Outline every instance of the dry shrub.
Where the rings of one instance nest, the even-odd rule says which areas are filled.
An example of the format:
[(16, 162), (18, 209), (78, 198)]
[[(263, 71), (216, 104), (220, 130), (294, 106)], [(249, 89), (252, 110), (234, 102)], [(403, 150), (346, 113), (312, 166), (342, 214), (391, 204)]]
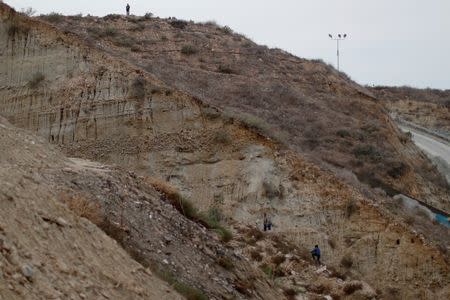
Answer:
[(171, 21), (170, 24), (173, 27), (179, 29), (183, 29), (189, 24), (185, 21), (181, 20), (173, 20), (175, 21)]
[(332, 289), (332, 286), (330, 282), (322, 280), (318, 281), (320, 282), (316, 282), (309, 286), (307, 288), (308, 291), (318, 294), (329, 294)]
[(254, 260), (259, 262), (262, 261), (263, 258), (260, 252), (261, 251), (259, 251), (255, 249), (256, 250), (251, 250), (250, 255), (250, 257)]
[(292, 288), (286, 288), (283, 291), (283, 293), (286, 297), (288, 300), (295, 300), (298, 293), (298, 291)]
[(357, 282), (353, 281), (354, 282), (349, 282), (344, 285), (343, 290), (345, 294), (350, 295), (354, 293), (355, 291), (363, 289), (362, 288), (362, 284), (361, 282)]
[(328, 269), (330, 272), (331, 273), (330, 276), (333, 277), (341, 279), (345, 281), (347, 277), (347, 276), (343, 271), (339, 269), (334, 267), (335, 266), (329, 266)]
[(60, 23), (64, 20), (64, 16), (61, 14), (54, 12), (51, 13), (46, 15), (40, 15), (39, 17), (42, 19), (51, 23)]
[(184, 45), (181, 49), (181, 53), (185, 55), (192, 55), (197, 53), (199, 51), (192, 45)]
[(100, 205), (91, 201), (80, 195), (70, 195), (65, 193), (61, 195), (62, 200), (73, 212), (79, 216), (87, 219), (93, 223), (99, 225), (103, 222), (103, 218)]
[(234, 265), (233, 261), (229, 258), (225, 256), (220, 256), (222, 257), (217, 258), (216, 263), (222, 267), (227, 270), (231, 270), (234, 269)]
[(9, 26), (7, 32), (9, 37), (14, 37), (17, 35), (26, 35), (29, 33), (30, 29), (30, 28), (28, 25), (21, 23), (18, 21), (14, 20)]
[(349, 254), (345, 255), (341, 260), (341, 265), (346, 268), (347, 268), (347, 269), (352, 267), (353, 265), (353, 259), (351, 255)]
[(331, 248), (334, 249), (336, 248), (336, 243), (335, 239), (331, 238), (329, 240), (328, 238), (328, 243)]
[(245, 230), (247, 238), (252, 238), (256, 240), (257, 241), (263, 239), (264, 235), (262, 231), (255, 227), (249, 227)]
[(214, 142), (226, 145), (230, 144), (232, 141), (230, 136), (228, 132), (224, 130), (218, 130), (215, 134), (214, 138)]
[(358, 211), (358, 207), (355, 200), (353, 199), (351, 199), (346, 203), (345, 208), (346, 217), (349, 218), (355, 213)]
[(252, 294), (251, 290), (254, 289), (254, 286), (252, 282), (251, 281), (239, 279), (234, 282), (235, 288), (238, 292), (246, 296), (252, 296)]
[(37, 73), (36, 72), (28, 83), (29, 87), (32, 89), (34, 89), (38, 87), (45, 79), (45, 77), (42, 73), (38, 72)]
[(278, 265), (282, 264), (285, 260), (286, 259), (284, 255), (276, 255), (271, 258), (271, 262), (276, 265), (278, 266)]

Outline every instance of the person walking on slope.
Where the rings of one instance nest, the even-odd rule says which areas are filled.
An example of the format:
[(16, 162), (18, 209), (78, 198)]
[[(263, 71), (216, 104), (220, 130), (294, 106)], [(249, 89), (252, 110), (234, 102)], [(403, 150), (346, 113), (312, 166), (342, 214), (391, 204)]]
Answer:
[(127, 2), (126, 9), (126, 13), (128, 17), (130, 14), (130, 6)]
[(272, 223), (269, 216), (265, 213), (264, 212), (263, 223), (264, 227), (264, 231), (270, 230), (268, 231), (270, 231), (272, 227)]
[(321, 265), (320, 256), (321, 258), (321, 253), (320, 249), (318, 245), (315, 245), (315, 247), (311, 252), (312, 256), (314, 261), (317, 261), (318, 264)]

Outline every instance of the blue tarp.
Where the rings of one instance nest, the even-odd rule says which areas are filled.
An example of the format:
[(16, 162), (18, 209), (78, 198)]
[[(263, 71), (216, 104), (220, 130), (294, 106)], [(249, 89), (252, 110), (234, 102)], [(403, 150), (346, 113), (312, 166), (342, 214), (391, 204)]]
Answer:
[(450, 224), (449, 219), (445, 216), (440, 214), (436, 214), (435, 217), (438, 222), (450, 228)]

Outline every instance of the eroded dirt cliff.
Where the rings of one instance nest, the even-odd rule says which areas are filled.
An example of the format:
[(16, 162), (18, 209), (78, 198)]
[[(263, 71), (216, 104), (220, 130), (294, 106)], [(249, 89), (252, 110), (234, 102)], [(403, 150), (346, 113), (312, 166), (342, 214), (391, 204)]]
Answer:
[[(196, 93), (205, 93), (204, 97), (192, 97), (182, 91), (194, 92), (176, 84), (186, 85), (188, 81), (175, 78), (171, 86), (161, 72), (151, 73), (137, 66), (134, 55), (130, 65), (126, 57), (119, 58), (116, 51), (112, 55), (89, 46), (73, 34), (61, 32), (45, 24), (18, 16), (2, 5), (0, 32), (1, 57), (0, 72), (0, 113), (15, 124), (35, 131), (60, 147), (68, 155), (119, 165), (140, 175), (155, 177), (179, 189), (181, 194), (203, 210), (218, 209), (236, 233), (246, 227), (260, 227), (263, 211), (271, 214), (275, 227), (275, 235), (283, 237), (295, 247), (309, 248), (315, 244), (322, 245), (325, 263), (338, 269), (350, 278), (360, 278), (368, 282), (383, 298), (449, 298), (449, 266), (445, 252), (437, 249), (436, 242), (414, 233), (401, 217), (390, 213), (388, 207), (393, 200), (369, 191), (366, 195), (308, 161), (293, 149), (289, 150), (265, 136), (254, 126), (200, 101), (210, 97), (210, 90), (194, 85)], [(412, 167), (404, 169), (399, 165), (401, 176), (394, 175), (380, 183), (383, 187), (398, 186), (414, 195), (438, 195), (427, 200), (435, 206), (447, 208), (446, 195), (439, 185), (431, 184)], [(387, 149), (411, 166), (426, 161), (412, 144), (403, 145), (388, 115), (379, 114), (374, 117), (383, 129), (385, 140)], [(334, 74), (331, 85), (342, 98), (355, 97), (353, 104), (378, 111), (382, 109), (354, 86)], [(370, 114), (363, 110), (354, 115), (348, 112), (347, 117), (357, 125)], [(145, 211), (145, 205), (140, 203), (139, 209), (131, 205), (124, 208), (129, 218)], [(117, 221), (117, 205), (112, 192), (109, 211), (113, 220)], [(373, 148), (360, 148), (361, 160), (370, 160)], [(217, 289), (226, 291), (227, 275), (220, 275)], [(257, 243), (253, 246), (244, 241), (240, 249), (255, 250), (264, 246)], [(182, 244), (192, 242), (188, 235), (173, 243), (176, 250)], [(146, 26), (173, 26), (164, 21), (147, 21)], [(343, 143), (353, 143), (353, 137), (342, 133)], [(140, 244), (144, 262), (148, 250)], [(232, 80), (221, 73), (217, 80)], [(73, 178), (77, 182), (84, 174), (80, 173)], [(218, 93), (224, 97), (229, 94), (227, 90)], [(163, 79), (165, 84), (155, 78), (154, 74)], [(355, 181), (350, 173), (345, 173), (349, 179)], [(340, 157), (341, 153), (333, 153), (332, 157)], [(441, 240), (449, 241), (445, 233)], [(196, 251), (193, 256), (203, 259)], [(180, 260), (176, 266), (187, 264)], [(101, 19), (88, 20), (103, 23)]]

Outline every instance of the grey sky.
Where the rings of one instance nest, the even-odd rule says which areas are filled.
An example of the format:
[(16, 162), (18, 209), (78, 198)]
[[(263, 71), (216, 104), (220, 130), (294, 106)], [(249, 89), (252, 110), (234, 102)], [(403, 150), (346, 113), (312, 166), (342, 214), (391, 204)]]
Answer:
[[(328, 33), (346, 32), (351, 37), (342, 44), (341, 69), (360, 83), (372, 85), (407, 85), (424, 88), (428, 87), (446, 89), (450, 89), (450, 4), (449, 0), (310, 0), (230, 0), (224, 1), (202, 0), (129, 0), (133, 14), (143, 14), (149, 10), (159, 17), (174, 16), (181, 19), (200, 21), (214, 20), (223, 25), (227, 25), (259, 43), (284, 49), (298, 56), (308, 58), (320, 58), (335, 65), (336, 61), (335, 43), (329, 40)], [(54, 11), (66, 14), (82, 13), (102, 16), (111, 13), (123, 13), (127, 1), (117, 0), (6, 0), (5, 2), (17, 9), (32, 7), (40, 14)]]

